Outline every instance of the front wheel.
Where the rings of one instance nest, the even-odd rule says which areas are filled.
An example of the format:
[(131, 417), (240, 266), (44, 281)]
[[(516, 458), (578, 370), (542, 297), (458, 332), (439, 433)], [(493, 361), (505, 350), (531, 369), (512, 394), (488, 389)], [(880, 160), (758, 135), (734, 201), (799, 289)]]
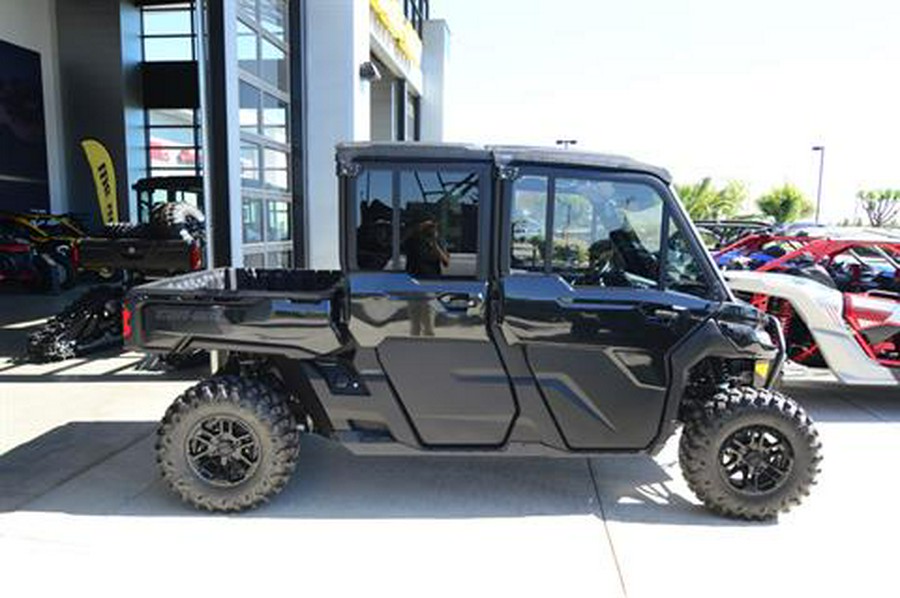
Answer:
[(705, 505), (713, 511), (726, 516), (755, 520), (770, 519), (798, 504), (809, 492), (819, 471), (821, 443), (812, 421), (795, 401), (776, 392), (750, 388), (735, 388), (721, 391), (687, 418), (681, 438), (679, 455), (681, 468), (690, 488)]
[(159, 427), (156, 447), (158, 464), (164, 479), (182, 499), (198, 508), (220, 512), (239, 511), (256, 507), (280, 491), (285, 485), (296, 465), (299, 443), (298, 427), (283, 395), (262, 381), (234, 376), (220, 376), (203, 381), (183, 393), (168, 410)]

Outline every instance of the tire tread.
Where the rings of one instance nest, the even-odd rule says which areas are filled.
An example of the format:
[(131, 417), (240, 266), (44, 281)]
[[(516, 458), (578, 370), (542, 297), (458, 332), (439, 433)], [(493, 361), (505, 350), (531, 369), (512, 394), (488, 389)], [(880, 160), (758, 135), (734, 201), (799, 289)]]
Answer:
[[(691, 491), (712, 511), (722, 515), (752, 520), (766, 520), (788, 511), (810, 493), (811, 486), (815, 484), (822, 460), (820, 439), (812, 421), (801, 406), (791, 399), (775, 391), (745, 387), (721, 390), (707, 401), (688, 410), (679, 446), (679, 460), (683, 474)], [(794, 446), (795, 464), (784, 491), (766, 501), (746, 501), (731, 490), (719, 474), (717, 461), (719, 445), (724, 440), (723, 427), (739, 418), (750, 418), (761, 415), (771, 415), (789, 423), (800, 446)], [(798, 452), (806, 457), (799, 460)]]

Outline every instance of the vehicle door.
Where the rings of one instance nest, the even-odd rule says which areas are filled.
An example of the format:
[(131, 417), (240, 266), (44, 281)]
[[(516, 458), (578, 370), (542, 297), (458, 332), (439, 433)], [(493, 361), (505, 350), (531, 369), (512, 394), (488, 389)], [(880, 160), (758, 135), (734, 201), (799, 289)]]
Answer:
[(659, 431), (670, 378), (667, 355), (711, 310), (708, 260), (695, 259), (703, 249), (685, 232), (687, 224), (664, 184), (650, 175), (522, 168), (518, 178), (507, 184), (505, 206), (511, 225), (503, 250), (501, 308), (498, 312), (504, 341), (523, 351), (565, 442), (573, 449), (639, 449), (648, 446)]
[(448, 164), (420, 163), (403, 165), (375, 163), (364, 166), (351, 184), (353, 190), (346, 261), (350, 263), (351, 307), (350, 329), (362, 351), (372, 351), (422, 443), (429, 446), (495, 446), (504, 443), (516, 413), (516, 406), (504, 368), (487, 327), (488, 266), (486, 234), (491, 202), (490, 171), (486, 164)]

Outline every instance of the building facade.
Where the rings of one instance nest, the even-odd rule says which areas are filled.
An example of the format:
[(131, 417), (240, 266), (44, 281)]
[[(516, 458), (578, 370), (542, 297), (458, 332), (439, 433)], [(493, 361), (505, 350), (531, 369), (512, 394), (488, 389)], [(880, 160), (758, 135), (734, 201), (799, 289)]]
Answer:
[[(0, 6), (0, 40), (39, 56), (47, 177), (32, 177), (36, 189), (44, 188), (47, 210), (96, 217), (97, 205), (91, 174), (80, 148), (81, 139), (96, 138), (109, 150), (116, 172), (119, 215), (135, 214), (133, 183), (150, 176), (202, 176), (204, 183), (214, 263), (267, 267), (337, 267), (338, 258), (338, 206), (333, 154), (336, 142), (378, 140), (440, 141), (443, 134), (443, 89), (450, 34), (444, 21), (432, 19), (430, 0), (211, 0), (198, 5), (170, 0), (8, 0)], [(15, 165), (0, 158), (0, 180), (15, 179)], [(0, 208), (15, 209), (15, 197), (0, 185)]]

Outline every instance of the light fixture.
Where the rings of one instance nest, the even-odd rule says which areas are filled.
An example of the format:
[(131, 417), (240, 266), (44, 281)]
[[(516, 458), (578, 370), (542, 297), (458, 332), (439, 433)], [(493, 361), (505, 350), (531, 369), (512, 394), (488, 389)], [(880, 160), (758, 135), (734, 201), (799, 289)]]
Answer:
[(371, 61), (366, 61), (361, 64), (359, 70), (359, 76), (364, 80), (370, 82), (379, 81), (382, 77), (381, 73), (377, 66)]

